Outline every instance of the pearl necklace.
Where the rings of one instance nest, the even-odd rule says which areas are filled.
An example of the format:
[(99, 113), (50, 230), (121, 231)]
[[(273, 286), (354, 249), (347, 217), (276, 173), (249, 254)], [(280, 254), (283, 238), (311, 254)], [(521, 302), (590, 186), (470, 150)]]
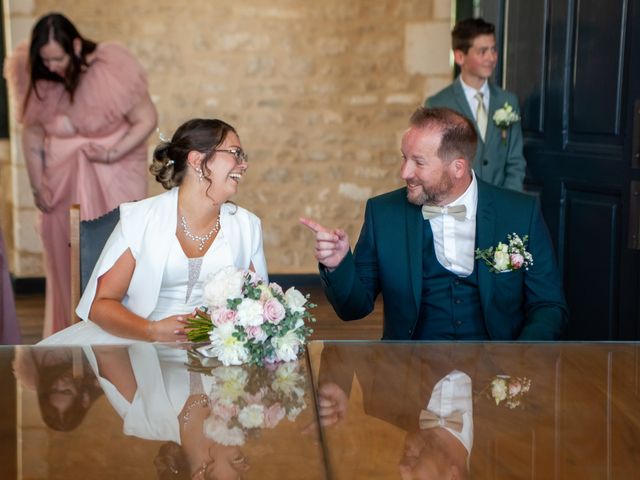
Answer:
[(210, 239), (213, 235), (219, 231), (220, 227), (220, 215), (218, 215), (216, 222), (212, 229), (206, 234), (201, 236), (193, 234), (188, 228), (186, 219), (184, 215), (181, 215), (181, 222), (182, 228), (184, 233), (187, 238), (193, 241), (198, 242), (198, 248), (201, 252), (203, 250), (205, 245)]

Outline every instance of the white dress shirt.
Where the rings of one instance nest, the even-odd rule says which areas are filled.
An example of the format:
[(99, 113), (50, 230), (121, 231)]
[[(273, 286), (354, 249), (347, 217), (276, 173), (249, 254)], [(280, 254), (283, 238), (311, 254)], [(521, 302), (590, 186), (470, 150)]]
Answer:
[(460, 441), (470, 455), (473, 444), (473, 413), (472, 382), (470, 377), (466, 374), (460, 371), (454, 370), (436, 384), (428, 403), (426, 409), (439, 417), (446, 417), (455, 412), (462, 413), (463, 422), (462, 431), (458, 432), (448, 427), (443, 427)]
[(468, 103), (475, 120), (478, 120), (474, 117), (476, 117), (478, 105), (478, 101), (475, 96), (478, 91), (482, 93), (483, 97), (483, 102), (485, 106), (485, 110), (488, 116), (489, 109), (490, 91), (488, 85), (488, 81), (485, 80), (484, 84), (482, 85), (480, 89), (476, 89), (468, 85), (463, 81), (461, 75), (459, 79)]
[(466, 205), (465, 220), (457, 220), (449, 215), (440, 215), (429, 220), (433, 234), (434, 248), (438, 262), (447, 270), (459, 276), (465, 277), (473, 273), (474, 263), (477, 199), (477, 180), (472, 170), (472, 182), (464, 193), (458, 198), (445, 206)]

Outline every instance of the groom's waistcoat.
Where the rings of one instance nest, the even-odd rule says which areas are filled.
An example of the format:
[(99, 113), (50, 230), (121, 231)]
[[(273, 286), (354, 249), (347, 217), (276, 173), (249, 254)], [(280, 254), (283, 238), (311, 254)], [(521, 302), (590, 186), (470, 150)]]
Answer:
[(413, 335), (413, 339), (432, 340), (454, 340), (458, 339), (473, 340), (480, 340), (489, 339), (485, 326), (478, 285), (476, 268), (468, 277), (460, 277), (444, 268), (438, 260), (435, 252), (433, 239), (429, 222), (425, 220), (423, 230), (423, 273), (421, 303), (418, 324)]

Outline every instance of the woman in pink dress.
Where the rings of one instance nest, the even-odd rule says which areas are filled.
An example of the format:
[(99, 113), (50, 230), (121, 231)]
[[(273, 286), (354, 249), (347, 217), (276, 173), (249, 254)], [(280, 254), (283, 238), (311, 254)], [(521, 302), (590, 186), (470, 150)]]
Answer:
[(82, 37), (72, 23), (63, 15), (53, 13), (40, 18), (33, 29), (30, 45), (22, 44), (5, 63), (5, 73), (19, 106), (18, 119), (22, 126), (22, 144), (35, 204), (42, 211), (40, 233), (43, 241), (47, 282), (44, 333), (45, 337), (67, 326), (71, 319), (70, 290), (69, 206), (80, 203), (82, 220), (96, 219), (124, 202), (142, 199), (146, 197), (146, 139), (156, 125), (157, 113), (148, 93), (145, 72), (138, 62), (123, 46), (112, 43), (95, 43)]

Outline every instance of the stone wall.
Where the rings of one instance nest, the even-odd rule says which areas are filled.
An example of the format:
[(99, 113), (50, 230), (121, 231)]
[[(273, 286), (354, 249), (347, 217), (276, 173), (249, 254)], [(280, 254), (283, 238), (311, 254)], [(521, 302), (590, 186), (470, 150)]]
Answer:
[[(450, 0), (327, 0), (320, 2), (293, 0), (192, 0), (188, 2), (104, 0), (8, 0), (9, 47), (27, 36), (34, 19), (51, 10), (65, 12), (86, 36), (97, 41), (117, 40), (128, 46), (148, 70), (151, 93), (160, 114), (160, 129), (168, 137), (181, 122), (195, 116), (220, 117), (235, 125), (250, 157), (249, 174), (244, 178), (236, 202), (262, 217), (267, 258), (271, 273), (308, 273), (317, 271), (312, 252), (312, 234), (298, 223), (299, 216), (310, 216), (328, 226), (345, 228), (355, 243), (361, 224), (366, 198), (399, 187), (399, 140), (413, 109), (450, 81)], [(13, 235), (16, 252), (14, 274), (31, 276), (38, 268), (32, 261), (35, 231), (24, 225), (35, 213), (29, 198), (13, 194)], [(16, 191), (28, 190), (21, 160), (13, 161)], [(153, 184), (152, 193), (161, 192), (161, 186)]]

